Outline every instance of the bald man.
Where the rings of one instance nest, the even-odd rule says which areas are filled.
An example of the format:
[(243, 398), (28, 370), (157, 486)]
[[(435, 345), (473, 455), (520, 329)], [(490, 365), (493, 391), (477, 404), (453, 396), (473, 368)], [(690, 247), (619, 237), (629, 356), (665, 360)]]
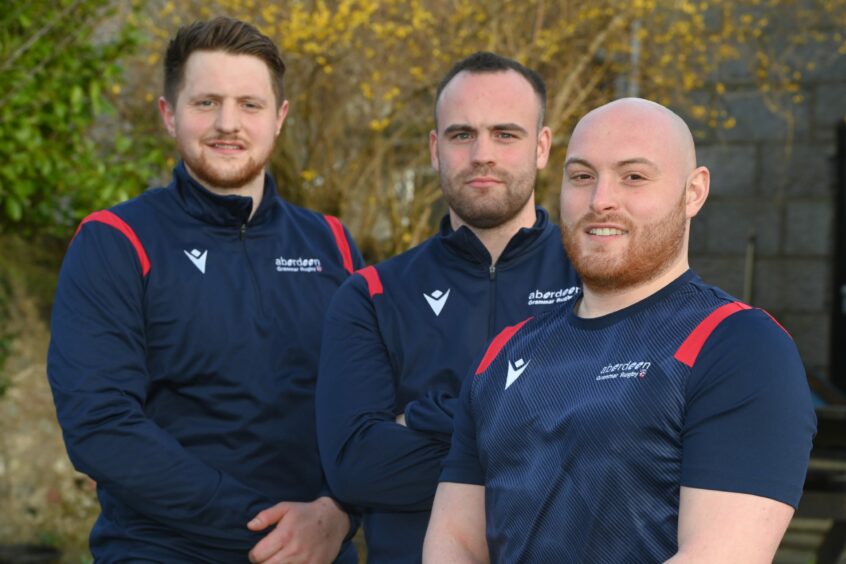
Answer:
[(424, 562), (673, 562), (742, 563), (771, 562), (800, 497), (816, 423), (802, 364), (789, 334), (765, 312), (744, 304), (698, 278), (687, 265), (690, 221), (702, 207), (709, 192), (709, 171), (697, 166), (692, 136), (684, 122), (667, 108), (642, 99), (621, 99), (590, 112), (577, 125), (570, 140), (561, 194), (561, 224), (563, 244), (584, 283), (581, 299), (508, 328), (494, 339), (463, 388), (450, 453), (445, 462), (424, 547)]

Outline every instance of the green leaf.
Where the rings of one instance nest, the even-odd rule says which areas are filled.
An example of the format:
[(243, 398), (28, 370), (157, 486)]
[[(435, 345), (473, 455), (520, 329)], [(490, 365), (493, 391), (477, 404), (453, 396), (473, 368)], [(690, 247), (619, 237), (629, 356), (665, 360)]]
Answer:
[(7, 216), (11, 219), (16, 222), (20, 221), (22, 217), (22, 211), (23, 211), (21, 203), (17, 199), (13, 197), (7, 197), (5, 201), (5, 212)]

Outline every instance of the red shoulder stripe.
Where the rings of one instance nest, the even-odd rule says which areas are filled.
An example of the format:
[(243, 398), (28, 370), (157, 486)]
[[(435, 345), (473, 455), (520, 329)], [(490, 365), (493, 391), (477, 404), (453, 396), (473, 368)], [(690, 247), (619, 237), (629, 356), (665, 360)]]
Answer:
[(372, 266), (367, 266), (355, 272), (355, 273), (363, 277), (367, 284), (371, 298), (375, 296), (383, 293), (383, 287), (377, 270)]
[(674, 356), (677, 360), (692, 368), (702, 348), (709, 337), (720, 323), (733, 314), (743, 310), (751, 309), (751, 307), (741, 302), (732, 302), (719, 307), (710, 314), (694, 329), (677, 350)]
[(142, 270), (143, 276), (146, 276), (150, 270), (151, 266), (148, 256), (144, 248), (133, 229), (119, 217), (112, 212), (107, 210), (101, 210), (90, 214), (82, 220), (74, 235), (74, 239), (84, 224), (92, 221), (106, 224), (118, 230), (127, 238), (134, 248), (138, 256)]
[(525, 320), (513, 326), (507, 327), (497, 335), (491, 343), (478, 367), (475, 372), (475, 375), (479, 375), (485, 371), (493, 361), (505, 345), (532, 317), (530, 317)]
[(336, 217), (329, 215), (325, 215), (323, 216), (334, 236), (342, 257), (344, 267), (349, 273), (353, 273), (353, 262), (350, 247), (341, 221)]

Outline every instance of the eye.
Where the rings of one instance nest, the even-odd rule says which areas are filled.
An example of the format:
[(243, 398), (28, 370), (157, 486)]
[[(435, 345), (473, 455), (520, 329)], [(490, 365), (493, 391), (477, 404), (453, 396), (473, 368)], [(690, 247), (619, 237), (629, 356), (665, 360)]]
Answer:
[(639, 183), (647, 180), (646, 176), (638, 172), (631, 172), (626, 174), (625, 174), (623, 178), (625, 182), (632, 183)]
[(256, 102), (248, 101), (247, 101), (243, 103), (243, 107), (249, 110), (258, 110), (262, 109), (262, 105)]
[(450, 140), (463, 141), (468, 140), (472, 137), (470, 132), (462, 131), (457, 132), (450, 136)]
[(568, 173), (568, 177), (571, 182), (576, 183), (585, 183), (589, 182), (593, 180), (593, 174), (585, 171), (575, 171)]
[(201, 99), (196, 102), (197, 107), (206, 108), (213, 106), (214, 102), (213, 100), (209, 99)]

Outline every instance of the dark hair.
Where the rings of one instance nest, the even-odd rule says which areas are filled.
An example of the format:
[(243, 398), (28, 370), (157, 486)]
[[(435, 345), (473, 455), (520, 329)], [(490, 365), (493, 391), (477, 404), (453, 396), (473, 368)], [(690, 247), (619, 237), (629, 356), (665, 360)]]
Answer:
[(435, 101), (435, 123), (437, 127), (437, 105), (443, 91), (451, 80), (461, 72), (478, 73), (493, 73), (514, 70), (527, 80), (539, 98), (539, 128), (543, 123), (547, 97), (546, 85), (538, 73), (514, 60), (491, 52), (479, 51), (461, 60), (454, 65), (443, 78), (438, 85)]
[(165, 97), (171, 105), (175, 105), (177, 96), (184, 82), (185, 64), (191, 54), (196, 51), (221, 51), (235, 55), (252, 55), (262, 60), (268, 67), (271, 77), (271, 83), (278, 108), (284, 102), (283, 81), (285, 66), (278, 49), (274, 42), (248, 23), (228, 17), (217, 17), (209, 21), (198, 21), (180, 28), (170, 41), (164, 59), (164, 87)]

